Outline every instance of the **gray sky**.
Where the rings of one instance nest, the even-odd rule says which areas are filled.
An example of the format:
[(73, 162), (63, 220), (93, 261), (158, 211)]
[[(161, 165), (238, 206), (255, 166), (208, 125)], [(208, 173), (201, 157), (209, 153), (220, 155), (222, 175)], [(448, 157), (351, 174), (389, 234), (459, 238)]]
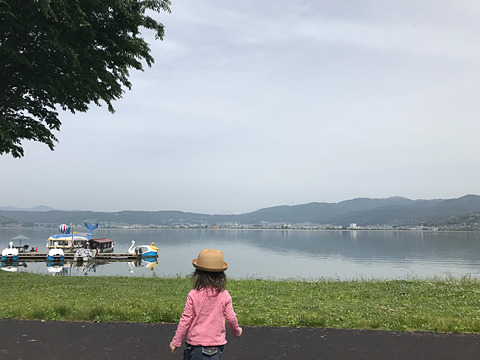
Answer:
[(305, 1), (265, 0), (261, 1), (173, 0), (172, 13), (155, 15), (166, 25), (165, 41), (155, 41), (152, 33), (145, 34), (156, 60), (152, 68), (130, 73), (133, 88), (114, 104), (117, 113), (111, 115), (105, 106), (92, 106), (87, 113), (61, 115), (63, 124), (54, 153), (43, 144), (25, 143), (26, 156), (22, 160), (0, 155), (0, 206), (32, 207), (41, 204), (56, 208), (104, 211), (137, 210), (176, 210), (207, 213), (243, 213), (270, 206), (299, 204), (317, 201), (336, 202), (353, 198), (403, 196), (413, 199), (452, 198), (479, 192), (480, 170), (479, 132), (480, 128), (480, 2), (468, 0), (377, 1)]

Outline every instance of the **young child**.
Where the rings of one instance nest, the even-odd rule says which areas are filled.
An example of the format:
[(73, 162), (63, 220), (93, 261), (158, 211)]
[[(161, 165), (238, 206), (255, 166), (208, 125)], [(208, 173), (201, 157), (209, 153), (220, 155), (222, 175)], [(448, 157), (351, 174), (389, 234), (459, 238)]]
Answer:
[(224, 272), (228, 267), (228, 263), (224, 262), (222, 250), (204, 249), (192, 263), (196, 269), (192, 275), (194, 287), (188, 294), (186, 304), (174, 337), (169, 346), (173, 354), (180, 346), (185, 337), (187, 347), (184, 352), (184, 359), (193, 360), (207, 358), (211, 360), (221, 360), (226, 340), (225, 318), (232, 333), (236, 338), (242, 335), (242, 329), (238, 323), (232, 304), (232, 299), (226, 288), (226, 276)]

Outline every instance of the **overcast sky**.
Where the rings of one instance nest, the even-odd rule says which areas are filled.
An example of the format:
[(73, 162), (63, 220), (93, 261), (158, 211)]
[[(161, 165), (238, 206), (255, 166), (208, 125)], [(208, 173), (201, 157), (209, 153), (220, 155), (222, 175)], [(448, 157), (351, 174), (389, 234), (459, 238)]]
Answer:
[(44, 205), (59, 209), (106, 211), (135, 210), (176, 210), (214, 214), (250, 212), (265, 207), (313, 202), (337, 202), (358, 197), (381, 198), (400, 195), (412, 199), (454, 198), (480, 191), (480, 2), (468, 0), (376, 1), (306, 1), (266, 0), (260, 1), (172, 0), (172, 12), (155, 15), (167, 27), (164, 41), (154, 40), (153, 34), (145, 33), (156, 62), (143, 72), (131, 72), (133, 88), (114, 104), (117, 113), (111, 115), (105, 106), (92, 106), (87, 113), (61, 114), (62, 126), (54, 152), (39, 143), (24, 142), (25, 157), (17, 160), (9, 155), (0, 156), (0, 206), (30, 207)]

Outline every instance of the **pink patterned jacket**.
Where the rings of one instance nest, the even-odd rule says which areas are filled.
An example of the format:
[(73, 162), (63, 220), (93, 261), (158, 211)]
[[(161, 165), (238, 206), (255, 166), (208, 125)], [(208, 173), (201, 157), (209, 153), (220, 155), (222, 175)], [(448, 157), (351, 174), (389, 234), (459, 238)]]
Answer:
[(199, 290), (191, 290), (188, 295), (184, 311), (182, 315), (172, 342), (176, 347), (180, 347), (183, 340), (186, 336), (186, 342), (192, 345), (215, 346), (224, 345), (226, 342), (226, 335), (225, 318), (232, 333), (236, 337), (240, 336), (240, 328), (232, 304), (232, 298), (226, 289), (218, 293), (213, 288), (204, 288)]

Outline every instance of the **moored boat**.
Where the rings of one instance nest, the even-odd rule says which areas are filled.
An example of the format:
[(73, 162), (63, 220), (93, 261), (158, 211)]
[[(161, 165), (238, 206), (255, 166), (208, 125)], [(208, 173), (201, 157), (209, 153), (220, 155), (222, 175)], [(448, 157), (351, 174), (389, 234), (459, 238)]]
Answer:
[(54, 248), (49, 250), (48, 254), (47, 255), (47, 261), (52, 261), (59, 262), (64, 261), (64, 253), (63, 249), (58, 248), (58, 244), (56, 241), (54, 244)]
[(60, 233), (52, 235), (47, 239), (47, 243), (46, 245), (48, 249), (53, 249), (55, 246), (55, 242), (58, 242), (57, 247), (64, 250), (70, 250), (74, 249), (83, 248), (86, 242), (92, 239), (92, 231), (99, 226), (97, 224), (93, 225), (87, 224), (85, 221), (85, 225), (89, 231), (85, 234), (79, 234), (76, 232), (72, 232), (72, 226), (68, 226), (68, 227), (64, 224), (60, 225), (59, 228)]
[(2, 261), (18, 261), (18, 253), (19, 253), (18, 249), (13, 246), (13, 242), (9, 242), (9, 246), (2, 251), (1, 260)]
[(151, 257), (149, 258), (155, 257), (156, 259), (158, 251), (158, 247), (156, 247), (154, 242), (153, 242), (149, 245), (139, 245), (135, 246), (135, 240), (131, 240), (131, 245), (127, 252), (130, 254), (133, 254), (138, 255), (142, 257)]

